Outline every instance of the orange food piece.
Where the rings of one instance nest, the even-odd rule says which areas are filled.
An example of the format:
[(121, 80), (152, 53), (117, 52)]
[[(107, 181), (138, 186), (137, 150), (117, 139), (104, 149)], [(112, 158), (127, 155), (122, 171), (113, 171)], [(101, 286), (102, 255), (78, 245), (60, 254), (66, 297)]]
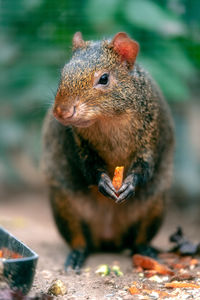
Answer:
[(199, 261), (197, 259), (193, 258), (192, 260), (191, 258), (190, 265), (198, 265), (199, 263)]
[(160, 297), (160, 298), (164, 298), (169, 297), (167, 298), (171, 297), (175, 297), (170, 295), (166, 292), (164, 291), (157, 291)]
[(194, 283), (182, 282), (172, 281), (174, 282), (166, 283), (165, 282), (165, 287), (170, 288), (200, 288), (200, 285)]
[(118, 167), (118, 166), (115, 168), (114, 175), (112, 182), (113, 185), (116, 190), (119, 190), (121, 186), (123, 181), (123, 177), (124, 167), (122, 166)]
[(1, 249), (0, 252), (0, 258), (11, 259), (13, 259), (22, 258), (23, 256), (16, 252), (12, 251), (7, 248), (6, 249), (5, 247)]
[(149, 257), (138, 254), (134, 254), (136, 255), (133, 255), (133, 262), (136, 267), (142, 267), (143, 269), (150, 270), (154, 270), (158, 273), (156, 274), (167, 275), (174, 275), (174, 272), (166, 266), (157, 262), (157, 261)]
[(14, 259), (21, 258), (23, 257), (18, 253), (12, 252), (10, 258)]
[(140, 290), (136, 287), (135, 286), (131, 286), (129, 289), (129, 291), (131, 295), (140, 294)]
[(135, 286), (131, 286), (129, 289), (130, 294), (132, 295), (141, 294), (141, 295), (150, 294), (153, 292), (157, 293), (159, 295), (159, 299), (165, 298), (170, 296), (167, 292), (158, 290), (150, 289), (139, 289)]

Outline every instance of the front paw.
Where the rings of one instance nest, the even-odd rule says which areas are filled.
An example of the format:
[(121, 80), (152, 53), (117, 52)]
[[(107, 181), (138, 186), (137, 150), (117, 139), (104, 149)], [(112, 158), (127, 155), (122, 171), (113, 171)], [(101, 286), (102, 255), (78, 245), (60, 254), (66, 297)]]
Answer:
[(88, 254), (88, 253), (87, 249), (73, 249), (69, 254), (67, 257), (65, 264), (65, 270), (67, 271), (71, 269), (71, 268), (74, 269), (77, 274), (80, 274), (80, 270)]
[(116, 203), (120, 203), (133, 196), (134, 196), (135, 192), (134, 175), (132, 174), (126, 178), (122, 184), (121, 188), (117, 191), (117, 195), (118, 195), (116, 202)]
[(109, 176), (106, 173), (102, 173), (99, 181), (98, 188), (101, 193), (105, 196), (113, 199), (117, 201), (118, 197), (117, 196), (117, 192), (113, 185), (111, 180)]

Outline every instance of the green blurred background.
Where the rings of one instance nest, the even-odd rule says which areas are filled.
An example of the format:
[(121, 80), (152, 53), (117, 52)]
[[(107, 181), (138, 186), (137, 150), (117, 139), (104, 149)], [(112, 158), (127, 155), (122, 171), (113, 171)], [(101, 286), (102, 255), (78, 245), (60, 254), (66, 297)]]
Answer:
[(178, 190), (179, 200), (182, 205), (185, 194), (195, 201), (200, 199), (200, 105), (199, 101), (200, 83), (200, 17), (199, 0), (81, 0), (76, 1), (72, 0), (0, 0), (0, 101), (1, 105), (0, 114), (0, 186), (1, 190), (13, 191), (17, 189), (32, 188), (36, 189), (41, 186), (41, 178), (38, 169), (41, 150), (41, 133), (42, 121), (49, 106), (53, 102), (59, 78), (60, 69), (70, 57), (72, 36), (77, 31), (81, 31), (85, 39), (99, 39), (112, 36), (119, 31), (125, 31), (140, 43), (141, 48), (138, 60), (152, 75), (156, 79), (172, 109), (175, 121), (177, 141), (175, 160), (174, 188)]

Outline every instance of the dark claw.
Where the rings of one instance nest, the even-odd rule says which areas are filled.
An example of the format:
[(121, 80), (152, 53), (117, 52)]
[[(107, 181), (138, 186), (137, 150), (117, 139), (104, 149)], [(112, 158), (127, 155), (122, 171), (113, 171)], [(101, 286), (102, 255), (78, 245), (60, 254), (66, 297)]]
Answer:
[(67, 257), (65, 264), (65, 269), (67, 272), (70, 268), (74, 269), (77, 274), (80, 274), (80, 270), (88, 254), (86, 250), (87, 249), (75, 249), (71, 251)]
[(135, 191), (133, 185), (131, 185), (131, 184), (127, 186), (123, 193), (122, 192), (116, 201), (116, 203), (120, 203), (124, 201), (129, 198), (135, 194)]
[(113, 185), (111, 180), (107, 174), (103, 173), (102, 172), (101, 176), (98, 186), (99, 190), (104, 196), (109, 197), (115, 200), (119, 199), (118, 198), (116, 194), (116, 191)]
[(128, 184), (124, 182), (118, 191), (119, 194), (123, 193), (127, 188), (128, 186)]
[(116, 201), (116, 203), (119, 203), (124, 201), (128, 198), (134, 195), (135, 193), (135, 187), (133, 183), (133, 176), (131, 175), (129, 175), (125, 180), (122, 185), (120, 189), (118, 191), (119, 196)]

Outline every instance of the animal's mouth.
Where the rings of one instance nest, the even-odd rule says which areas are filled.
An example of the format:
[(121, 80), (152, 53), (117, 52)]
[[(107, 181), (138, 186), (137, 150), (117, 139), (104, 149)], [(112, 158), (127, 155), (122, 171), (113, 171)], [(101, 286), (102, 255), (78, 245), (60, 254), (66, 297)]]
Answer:
[(77, 127), (81, 127), (83, 128), (91, 126), (94, 122), (94, 120), (90, 120), (76, 119), (76, 120), (72, 118), (71, 119), (63, 120), (59, 120), (59, 122), (65, 126), (69, 126), (69, 125)]
[(53, 112), (54, 117), (62, 124), (65, 126), (71, 125), (77, 127), (88, 127), (93, 124), (95, 120), (93, 119), (87, 119), (87, 116), (85, 115), (81, 115), (80, 112), (75, 105), (71, 107), (69, 108), (71, 109), (65, 109), (67, 108), (60, 106), (62, 105), (58, 105), (54, 107)]
[(63, 116), (63, 118), (66, 119), (70, 120), (71, 119), (75, 116), (76, 112), (76, 106), (72, 106), (72, 107), (69, 111), (65, 113), (64, 111)]
[(82, 127), (82, 128), (91, 126), (95, 121), (93, 120), (78, 120), (80, 121), (73, 122), (75, 123), (71, 125), (74, 125), (76, 127)]

